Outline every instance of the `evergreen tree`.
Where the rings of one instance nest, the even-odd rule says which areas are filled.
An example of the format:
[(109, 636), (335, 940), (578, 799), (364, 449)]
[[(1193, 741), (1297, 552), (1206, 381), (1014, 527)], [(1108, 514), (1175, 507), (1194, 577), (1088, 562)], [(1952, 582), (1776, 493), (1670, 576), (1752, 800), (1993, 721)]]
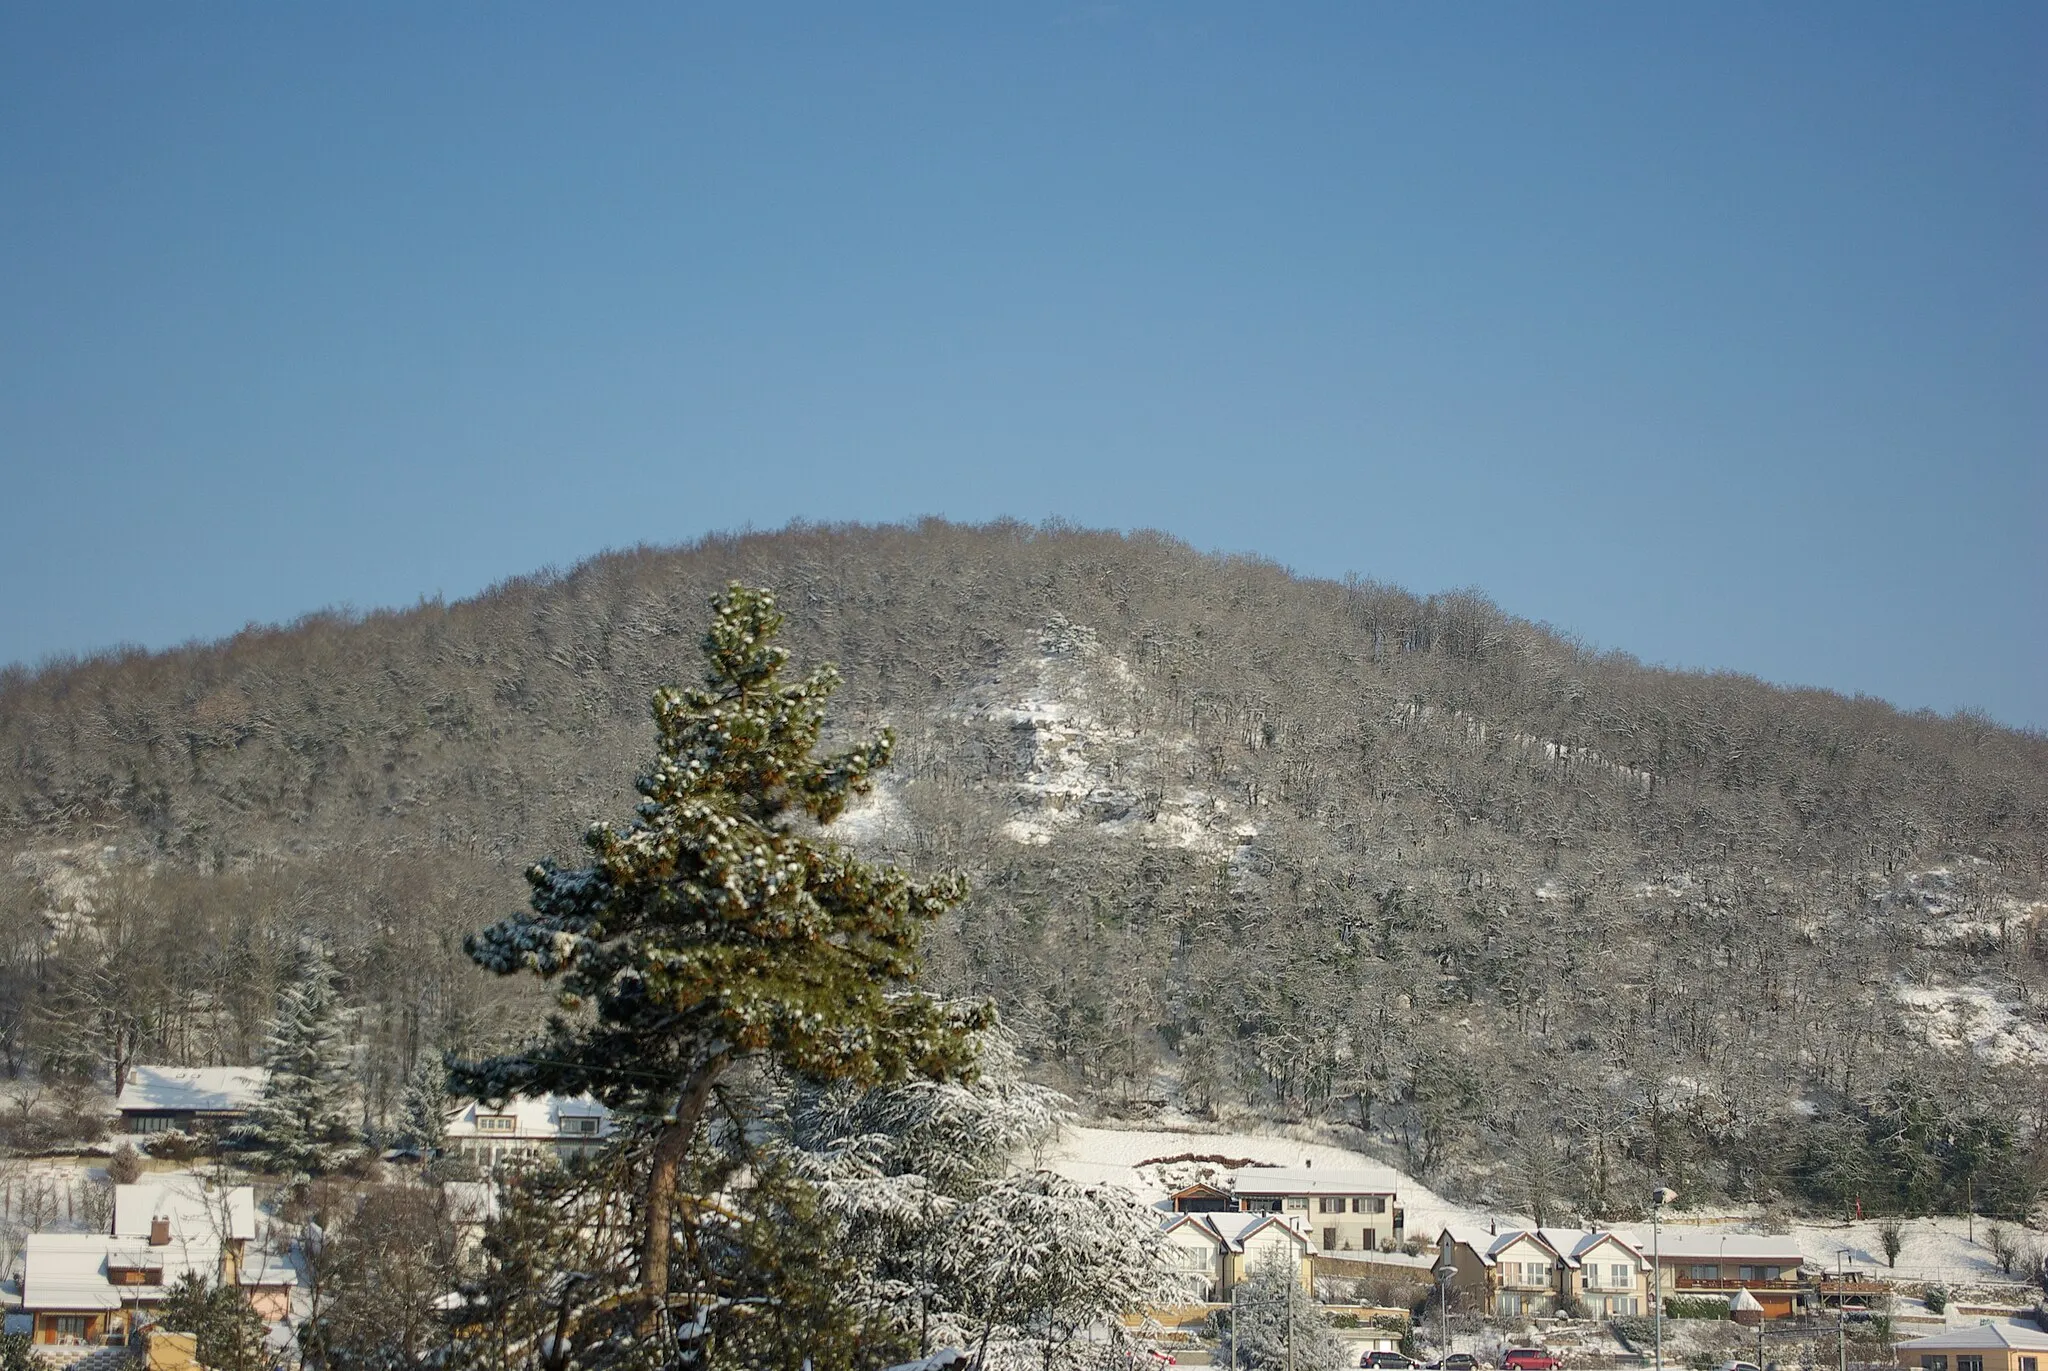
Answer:
[(157, 1325), (169, 1331), (193, 1334), (196, 1342), (194, 1353), (199, 1364), (211, 1371), (264, 1371), (269, 1364), (263, 1348), (266, 1324), (237, 1287), (210, 1284), (195, 1273), (187, 1272), (167, 1292), (156, 1317)]
[(894, 1326), (917, 1356), (927, 1355), (937, 1344), (970, 1342), (978, 1333), (959, 1260), (958, 1218), (963, 1207), (1003, 1179), (1017, 1157), (1049, 1142), (1071, 1115), (1066, 1097), (1022, 1079), (1013, 1045), (998, 1033), (984, 1034), (978, 1052), (978, 1074), (972, 1082), (913, 1081), (867, 1091), (842, 1085), (797, 1091), (789, 1104), (787, 1127), (795, 1166), (819, 1188), (822, 1209), (834, 1221), (837, 1250), (855, 1257), (854, 1272), (840, 1285), (847, 1301), (862, 1310), (872, 1326)]
[(267, 1032), (262, 1062), (267, 1072), (262, 1094), (238, 1135), (275, 1173), (306, 1177), (333, 1171), (361, 1153), (354, 1121), (351, 1055), (331, 961), (316, 947), (306, 952), (297, 977), (282, 993), (277, 1014)]
[(919, 885), (894, 868), (869, 866), (808, 828), (831, 823), (890, 758), (888, 733), (838, 754), (813, 757), (838, 674), (828, 665), (795, 685), (781, 680), (788, 654), (773, 641), (785, 621), (769, 592), (733, 585), (715, 600), (704, 688), (656, 692), (657, 758), (641, 780), (637, 822), (624, 828), (595, 824), (585, 838), (593, 860), (573, 869), (542, 861), (528, 872), (532, 909), (486, 928), (465, 944), (476, 962), (500, 974), (531, 973), (558, 983), (561, 1006), (542, 1038), (523, 1052), (457, 1069), (456, 1089), (490, 1100), (518, 1094), (591, 1092), (638, 1127), (647, 1159), (639, 1184), (638, 1319), (649, 1330), (673, 1307), (678, 1324), (690, 1323), (709, 1282), (694, 1261), (677, 1262), (676, 1236), (691, 1255), (709, 1204), (677, 1191), (684, 1164), (723, 1080), (743, 1061), (764, 1061), (800, 1077), (876, 1082), (917, 1075), (938, 1080), (971, 1071), (971, 1033), (987, 1023), (987, 1011), (950, 1006), (912, 989), (924, 926), (965, 894), (957, 877)]
[(1327, 1316), (1301, 1287), (1297, 1259), (1270, 1255), (1255, 1263), (1242, 1285), (1235, 1291), (1229, 1314), (1219, 1317), (1222, 1364), (1239, 1368), (1298, 1368), (1302, 1371), (1331, 1371), (1342, 1364), (1342, 1347)]
[(400, 1122), (406, 1139), (418, 1152), (423, 1163), (429, 1160), (442, 1148), (447, 1120), (447, 1069), (437, 1056), (423, 1054), (409, 1076), (400, 1100)]

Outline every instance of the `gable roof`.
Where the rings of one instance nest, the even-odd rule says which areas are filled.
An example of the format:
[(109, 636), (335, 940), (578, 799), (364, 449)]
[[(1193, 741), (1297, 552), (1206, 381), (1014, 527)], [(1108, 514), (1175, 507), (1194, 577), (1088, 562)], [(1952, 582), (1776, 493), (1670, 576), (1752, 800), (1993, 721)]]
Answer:
[(2048, 1334), (2021, 1324), (2005, 1322), (1955, 1329), (1928, 1337), (1896, 1344), (1900, 1352), (1939, 1351), (1946, 1349), (1968, 1350), (1994, 1347), (2027, 1351), (2048, 1351)]
[(112, 1231), (115, 1236), (147, 1240), (154, 1218), (168, 1218), (173, 1241), (189, 1243), (216, 1243), (230, 1239), (249, 1240), (257, 1236), (252, 1186), (238, 1186), (223, 1190), (206, 1185), (199, 1176), (172, 1175), (116, 1187)]
[(1228, 1252), (1243, 1253), (1247, 1242), (1258, 1236), (1267, 1228), (1276, 1228), (1305, 1249), (1310, 1245), (1310, 1239), (1304, 1231), (1281, 1215), (1269, 1213), (1234, 1211), (1180, 1213), (1162, 1217), (1162, 1236), (1186, 1229), (1195, 1232)]
[(1604, 1246), (1617, 1246), (1629, 1254), (1639, 1268), (1647, 1271), (1650, 1262), (1628, 1234), (1609, 1229), (1502, 1229), (1496, 1233), (1480, 1234), (1474, 1230), (1445, 1227), (1439, 1241), (1440, 1247), (1445, 1240), (1465, 1246), (1476, 1254), (1484, 1265), (1493, 1266), (1509, 1248), (1524, 1240), (1533, 1242), (1552, 1254), (1560, 1264), (1569, 1268), (1579, 1268), (1583, 1259)]
[(193, 1068), (145, 1065), (132, 1067), (115, 1104), (119, 1112), (236, 1112), (251, 1109), (261, 1096), (266, 1072), (259, 1068), (225, 1067)]
[[(36, 1234), (29, 1235), (23, 1245), (23, 1308), (30, 1310), (89, 1310), (118, 1308), (125, 1304), (162, 1299), (164, 1289), (189, 1271), (211, 1279), (218, 1275), (219, 1249), (218, 1244), (173, 1244), (157, 1247), (105, 1234)], [(107, 1280), (109, 1264), (161, 1269), (162, 1284), (114, 1286)]]

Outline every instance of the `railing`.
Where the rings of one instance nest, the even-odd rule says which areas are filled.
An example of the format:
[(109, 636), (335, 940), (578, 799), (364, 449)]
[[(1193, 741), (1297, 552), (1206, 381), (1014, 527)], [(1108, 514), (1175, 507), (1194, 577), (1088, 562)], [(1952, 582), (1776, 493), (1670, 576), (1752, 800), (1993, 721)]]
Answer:
[(1799, 1280), (1786, 1278), (1745, 1280), (1726, 1278), (1693, 1278), (1681, 1275), (1676, 1278), (1674, 1288), (1681, 1290), (1723, 1290), (1732, 1291), (1737, 1289), (1793, 1291), (1805, 1288)]

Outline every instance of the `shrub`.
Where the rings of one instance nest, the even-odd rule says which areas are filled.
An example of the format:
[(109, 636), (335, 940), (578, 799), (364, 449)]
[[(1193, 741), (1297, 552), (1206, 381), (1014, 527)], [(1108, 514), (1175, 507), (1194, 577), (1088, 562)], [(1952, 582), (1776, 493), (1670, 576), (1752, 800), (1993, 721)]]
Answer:
[(175, 1128), (153, 1135), (144, 1145), (144, 1151), (153, 1158), (169, 1161), (186, 1161), (202, 1155), (207, 1151), (205, 1141)]
[(1729, 1315), (1729, 1307), (1726, 1301), (1715, 1297), (1684, 1297), (1672, 1296), (1665, 1299), (1665, 1312), (1667, 1317), (1677, 1319), (1702, 1319), (1725, 1320)]
[(1946, 1312), (1948, 1301), (1948, 1293), (1943, 1286), (1929, 1286), (1924, 1293), (1923, 1300), (1930, 1313), (1941, 1314)]
[(106, 1169), (109, 1180), (116, 1185), (132, 1185), (140, 1178), (143, 1169), (141, 1156), (131, 1143), (123, 1143), (110, 1157)]

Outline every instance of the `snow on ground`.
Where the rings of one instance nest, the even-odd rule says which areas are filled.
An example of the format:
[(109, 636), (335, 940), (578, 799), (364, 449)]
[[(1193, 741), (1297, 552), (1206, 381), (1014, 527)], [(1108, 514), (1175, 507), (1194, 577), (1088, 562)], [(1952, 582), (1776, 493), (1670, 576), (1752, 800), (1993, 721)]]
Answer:
[(1202, 1172), (1227, 1174), (1238, 1169), (1213, 1163), (1187, 1163), (1173, 1166), (1145, 1165), (1155, 1160), (1188, 1154), (1280, 1166), (1369, 1172), (1395, 1191), (1406, 1216), (1405, 1235), (1431, 1240), (1448, 1224), (1482, 1224), (1499, 1215), (1449, 1200), (1369, 1155), (1334, 1145), (1281, 1135), (1090, 1126), (1069, 1128), (1047, 1154), (1043, 1164), (1061, 1175), (1080, 1182), (1123, 1184), (1155, 1203), (1173, 1190), (1202, 1178)]
[[(2000, 1271), (1988, 1245), (1991, 1222), (1983, 1218), (1937, 1217), (1904, 1220), (1904, 1239), (1896, 1268), (1886, 1266), (1877, 1219), (1847, 1224), (1796, 1222), (1791, 1229), (1803, 1252), (1814, 1262), (1834, 1269), (1840, 1252), (1844, 1266), (1900, 1281), (1937, 1283), (1946, 1286), (2012, 1287), (2014, 1303), (2032, 1303), (2025, 1293), (2029, 1287)], [(2023, 1251), (2041, 1245), (2042, 1235), (2008, 1224)]]
[(1967, 1048), (1989, 1063), (2004, 1064), (2020, 1061), (2048, 1064), (2048, 1030), (2021, 1017), (2014, 1007), (2000, 1001), (1991, 990), (1973, 984), (1930, 988), (1898, 986), (1894, 995), (1931, 1045), (1950, 1051)]

